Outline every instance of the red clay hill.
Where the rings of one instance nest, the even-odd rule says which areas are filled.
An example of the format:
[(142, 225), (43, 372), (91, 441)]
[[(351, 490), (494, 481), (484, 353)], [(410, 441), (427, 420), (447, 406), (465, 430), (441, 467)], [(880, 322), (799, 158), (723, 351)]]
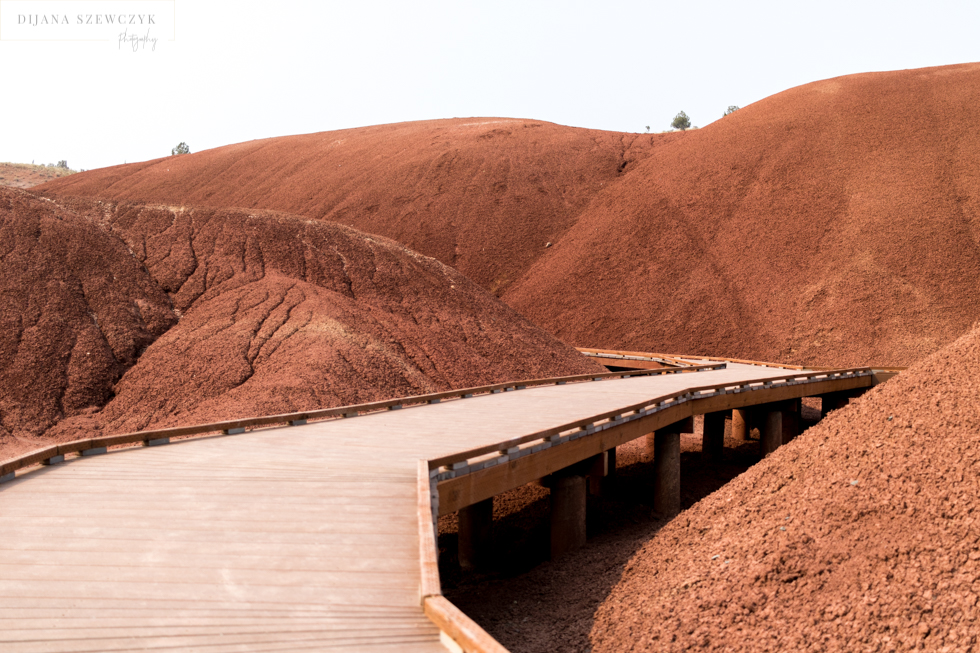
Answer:
[(615, 185), (599, 193), (574, 226), (505, 296), (505, 301), (567, 342), (629, 349), (642, 347), (826, 365), (906, 365), (961, 336), (980, 316), (980, 101), (980, 64), (856, 75), (805, 85), (768, 98), (659, 148)]
[(21, 190), (0, 190), (0, 459), (49, 442), (141, 429), (349, 404), (508, 380), (599, 371), (603, 369), (534, 326), (453, 269), (382, 237), (366, 235), (348, 227), (269, 211), (216, 210), (83, 199), (52, 201)]
[(253, 141), (180, 156), (90, 171), (62, 183), (45, 185), (43, 190), (59, 194), (212, 206), (274, 209), (345, 224), (367, 232), (385, 235), (455, 268), (498, 295), (569, 229), (595, 194), (621, 177), (625, 169), (648, 153), (654, 140), (650, 136), (568, 128), (540, 121), (497, 118), (476, 118), (403, 123)]
[(907, 364), (954, 340), (980, 316), (976, 292), (980, 278), (980, 101), (980, 64), (849, 76), (803, 85), (756, 103), (699, 130), (663, 135), (619, 134), (563, 127), (529, 120), (479, 119), (408, 123), (257, 141), (184, 156), (87, 172), (43, 185), (44, 192), (288, 210), (312, 218), (334, 220), (395, 239), (456, 267), (543, 327), (573, 345), (725, 355), (818, 364)]
[[(980, 644), (980, 524), (977, 520), (980, 471), (980, 385), (974, 371), (980, 364), (980, 329), (976, 329), (827, 418), (676, 518), (638, 550), (594, 617), (590, 637), (594, 653), (634, 651), (976, 651)], [(591, 614), (578, 616), (579, 625), (593, 621)]]

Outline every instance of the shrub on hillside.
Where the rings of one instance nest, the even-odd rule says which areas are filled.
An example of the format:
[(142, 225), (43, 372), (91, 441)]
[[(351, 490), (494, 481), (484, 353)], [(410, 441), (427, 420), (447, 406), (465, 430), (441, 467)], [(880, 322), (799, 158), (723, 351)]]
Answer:
[(672, 128), (681, 130), (685, 130), (691, 127), (691, 123), (690, 119), (684, 111), (680, 111), (675, 117), (672, 122), (671, 125)]

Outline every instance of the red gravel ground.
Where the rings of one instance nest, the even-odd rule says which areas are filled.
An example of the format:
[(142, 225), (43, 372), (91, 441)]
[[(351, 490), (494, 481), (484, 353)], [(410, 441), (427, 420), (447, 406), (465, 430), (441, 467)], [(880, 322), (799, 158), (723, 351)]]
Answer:
[(673, 351), (823, 365), (905, 365), (950, 343), (980, 317), (975, 291), (980, 277), (980, 131), (980, 64), (856, 75), (801, 86), (760, 101), (699, 130), (665, 135), (630, 135), (562, 127), (530, 120), (474, 119), (399, 124), (258, 141), (182, 156), (82, 173), (43, 185), (45, 192), (280, 209), (315, 218), (326, 218), (391, 237), (458, 269), (570, 344), (648, 351)]
[(344, 226), (265, 211), (235, 211), (80, 200), (49, 201), (25, 191), (0, 189), (0, 320), (0, 458), (53, 441), (166, 426), (342, 405), (509, 380), (591, 372), (603, 369), (534, 326), (454, 270), (381, 237), (369, 236)]
[(980, 643), (980, 525), (976, 515), (980, 482), (980, 386), (975, 371), (980, 364), (979, 328), (828, 418), (674, 520), (638, 550), (595, 615), (591, 636), (595, 653), (662, 650), (773, 651), (810, 650), (818, 651), (975, 650)]

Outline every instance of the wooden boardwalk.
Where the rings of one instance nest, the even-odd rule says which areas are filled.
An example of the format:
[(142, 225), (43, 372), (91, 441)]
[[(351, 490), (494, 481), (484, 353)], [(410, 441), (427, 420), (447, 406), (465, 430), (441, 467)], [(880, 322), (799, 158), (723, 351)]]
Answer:
[(289, 427), (259, 429), (242, 434), (183, 440), (166, 446), (127, 448), (24, 472), (0, 487), (0, 652), (13, 653), (173, 650), (218, 653), (237, 651), (444, 651), (439, 631), (421, 609), (417, 473), (419, 460), (433, 460), (568, 424), (696, 386), (737, 383), (784, 376), (785, 369), (729, 364), (728, 369), (536, 387)]

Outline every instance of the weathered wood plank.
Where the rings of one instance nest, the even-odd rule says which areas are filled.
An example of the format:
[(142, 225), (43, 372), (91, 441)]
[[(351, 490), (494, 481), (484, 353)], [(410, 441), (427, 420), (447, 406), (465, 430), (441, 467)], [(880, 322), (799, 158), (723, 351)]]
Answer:
[(148, 597), (176, 601), (199, 599), (221, 602), (228, 602), (246, 596), (262, 602), (290, 605), (303, 602), (312, 605), (350, 604), (418, 608), (418, 580), (409, 585), (387, 588), (350, 586), (312, 587), (302, 583), (291, 585), (273, 585), (195, 584), (163, 583), (152, 585), (136, 582), (113, 583), (62, 579), (55, 572), (43, 579), (25, 580), (0, 579), (0, 591), (14, 597), (68, 598), (86, 601), (106, 598), (140, 600)]

